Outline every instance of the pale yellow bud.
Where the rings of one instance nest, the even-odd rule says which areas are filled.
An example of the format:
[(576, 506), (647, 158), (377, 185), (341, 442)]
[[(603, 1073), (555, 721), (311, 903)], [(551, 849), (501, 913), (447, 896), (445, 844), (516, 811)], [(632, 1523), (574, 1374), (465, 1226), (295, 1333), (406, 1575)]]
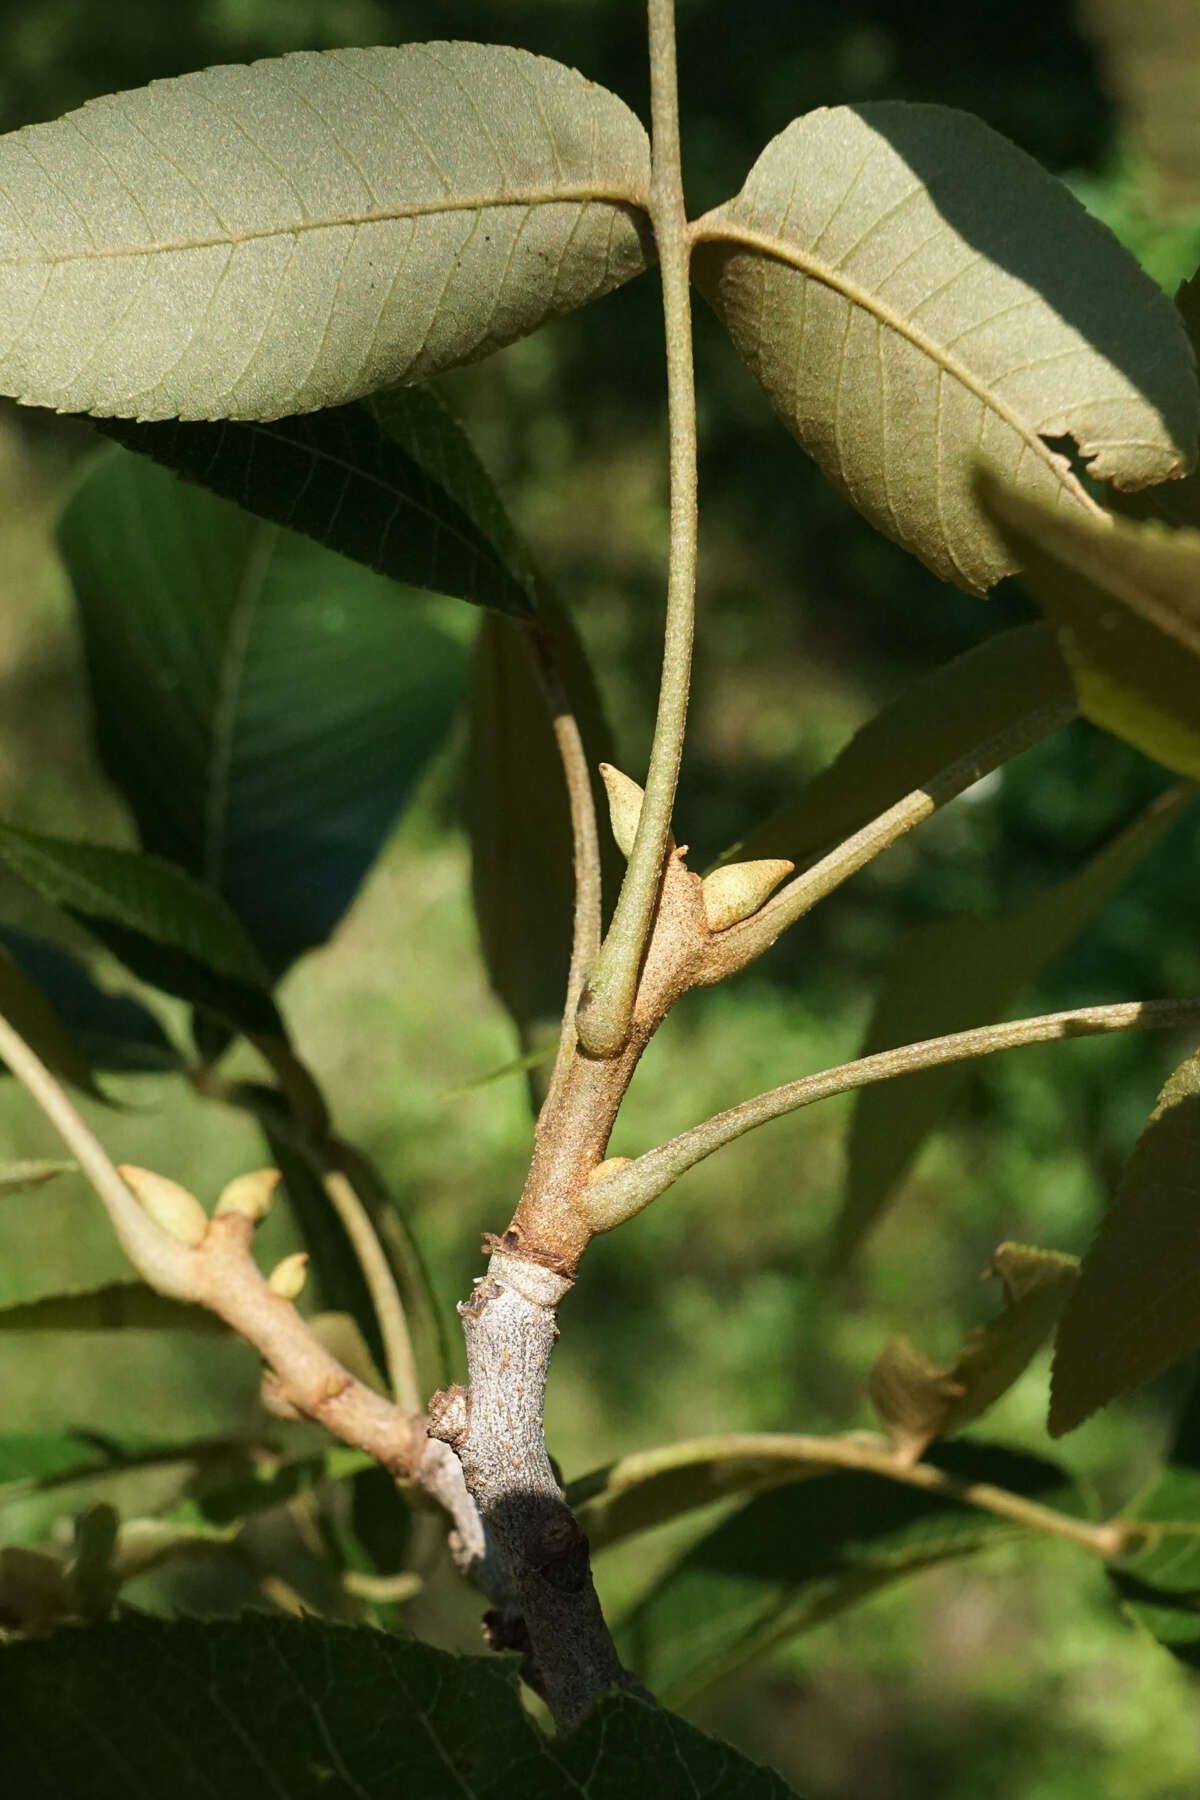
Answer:
[(199, 1247), (207, 1233), (209, 1220), (198, 1200), (180, 1184), (153, 1171), (130, 1165), (120, 1165), (118, 1171), (148, 1216), (163, 1230), (178, 1241), (190, 1247)]
[(600, 771), (608, 796), (611, 826), (614, 838), (623, 855), (627, 858), (631, 853), (641, 813), (644, 791), (637, 783), (610, 764), (600, 763)]
[(296, 1252), (283, 1259), (271, 1272), (267, 1279), (267, 1284), (273, 1293), (285, 1300), (296, 1300), (305, 1286), (309, 1257), (307, 1252)]
[(215, 1209), (216, 1217), (233, 1213), (242, 1214), (256, 1225), (266, 1218), (271, 1208), (281, 1177), (277, 1169), (263, 1169), (237, 1177), (223, 1189)]
[(705, 877), (702, 883), (702, 895), (706, 918), (711, 932), (721, 931), (757, 912), (784, 878), (794, 871), (794, 863), (783, 859), (766, 859), (725, 865)]

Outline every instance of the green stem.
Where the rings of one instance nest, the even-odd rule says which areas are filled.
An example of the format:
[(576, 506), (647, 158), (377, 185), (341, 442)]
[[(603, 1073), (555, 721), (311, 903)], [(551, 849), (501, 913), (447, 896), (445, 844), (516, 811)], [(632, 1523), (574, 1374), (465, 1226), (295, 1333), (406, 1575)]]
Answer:
[(652, 924), (669, 834), (684, 737), (690, 684), (697, 554), (697, 445), (689, 272), (690, 240), (682, 184), (676, 70), (674, 0), (648, 0), (653, 148), (650, 211), (661, 269), (668, 387), (670, 494), (670, 539), (663, 663), (656, 720), (639, 826), (611, 925), (585, 990), (578, 1020), (579, 1044), (589, 1056), (616, 1057), (628, 1036), (641, 965)]
[(709, 972), (702, 985), (724, 980), (771, 947), (781, 934), (825, 897), (914, 828), (986, 775), (1077, 716), (1074, 700), (1064, 700), (1030, 711), (904, 796), (782, 887), (756, 914), (721, 933), (715, 943)]
[[(622, 1496), (658, 1478), (685, 1469), (711, 1473), (711, 1482), (696, 1481), (697, 1505), (744, 1492), (757, 1493), (825, 1470), (844, 1469), (874, 1474), (1003, 1517), (1028, 1528), (1065, 1539), (1107, 1559), (1124, 1553), (1132, 1539), (1145, 1535), (1140, 1522), (1117, 1519), (1098, 1524), (1078, 1519), (1004, 1488), (956, 1476), (931, 1463), (906, 1460), (886, 1444), (866, 1441), (860, 1436), (843, 1438), (774, 1433), (732, 1433), (678, 1443), (631, 1455), (572, 1484), (567, 1496), (595, 1547), (605, 1548), (639, 1527), (635, 1510), (610, 1527), (605, 1520), (608, 1509), (619, 1506)], [(722, 1466), (731, 1471), (739, 1464), (747, 1465), (747, 1479), (740, 1483), (731, 1474), (720, 1480)]]
[(612, 1228), (638, 1213), (696, 1163), (763, 1123), (838, 1094), (932, 1067), (964, 1061), (1038, 1043), (1132, 1029), (1163, 1029), (1200, 1023), (1200, 998), (1124, 1003), (1063, 1012), (976, 1028), (880, 1052), (773, 1089), (718, 1114), (592, 1184), (586, 1191), (587, 1217), (595, 1233)]

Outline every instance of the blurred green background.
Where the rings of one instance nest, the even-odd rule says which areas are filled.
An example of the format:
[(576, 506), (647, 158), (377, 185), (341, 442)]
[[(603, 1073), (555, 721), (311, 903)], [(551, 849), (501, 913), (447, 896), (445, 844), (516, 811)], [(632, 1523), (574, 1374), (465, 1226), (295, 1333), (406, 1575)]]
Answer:
[[(630, 1449), (720, 1429), (841, 1430), (870, 1423), (864, 1379), (887, 1337), (900, 1330), (937, 1355), (993, 1305), (977, 1276), (1005, 1237), (1080, 1251), (1179, 1045), (1153, 1036), (1035, 1050), (985, 1064), (848, 1280), (826, 1291), (814, 1273), (838, 1197), (846, 1106), (839, 1101), (769, 1127), (696, 1170), (635, 1224), (593, 1247), (564, 1317), (547, 1412), (550, 1444), (569, 1476)], [(1200, 1786), (1200, 1708), (1178, 1667), (1118, 1617), (1098, 1569), (1077, 1553), (1004, 1549), (912, 1582), (805, 1637), (697, 1706), (696, 1717), (776, 1766), (811, 1800), (1185, 1799)], [(984, 603), (944, 587), (860, 520), (791, 444), (704, 309), (698, 314), (703, 556), (695, 702), (677, 820), (699, 867), (784, 799), (905, 681), (1034, 610), (1012, 582)], [(333, 943), (288, 976), (283, 1005), (345, 1134), (371, 1151), (424, 1246), (447, 1313), (477, 1272), (479, 1231), (503, 1228), (521, 1182), (532, 1129), (521, 1079), (461, 1090), (514, 1054), (511, 1028), (488, 992), (475, 946), (461, 810), (461, 741), (430, 773)], [(689, 998), (645, 1059), (612, 1148), (627, 1155), (754, 1091), (855, 1054), (880, 968), (905, 926), (956, 911), (1007, 909), (1067, 872), (1165, 784), (1155, 766), (1080, 723), (963, 798), (829, 901), (732, 989)], [(680, 0), (681, 80), (691, 210), (733, 193), (762, 142), (811, 106), (885, 96), (969, 107), (1070, 181), (1170, 289), (1200, 261), (1200, 216), (1158, 224), (1139, 212), (1135, 170), (1069, 7), (903, 0), (742, 1)], [(646, 279), (446, 384), (488, 465), (590, 646), (630, 773), (644, 770), (658, 655), (665, 511), (661, 366), (656, 291)], [(0, 8), (0, 128), (51, 117), (93, 95), (205, 65), (301, 48), (459, 36), (517, 43), (576, 65), (647, 112), (642, 13), (633, 0), (290, 0), (210, 0), (190, 5), (45, 0)], [(0, 814), (32, 828), (130, 843), (130, 826), (92, 755), (76, 625), (50, 540), (58, 494), (94, 441), (89, 426), (6, 408), (0, 418)], [(242, 1414), (256, 1374), (239, 1349), (129, 1336), (117, 1347), (39, 1333), (0, 1351), (0, 1427), (88, 1423), (162, 1432), (181, 1411), (215, 1431)], [(1187, 818), (1033, 994), (1028, 1009), (1200, 990), (1193, 878), (1200, 824)], [(209, 1199), (228, 1176), (263, 1160), (249, 1125), (146, 1077), (117, 1084), (128, 1109), (96, 1118), (114, 1154), (169, 1171)], [(0, 1212), (0, 1303), (122, 1269), (89, 1198), (63, 1182)], [(1124, 1501), (1150, 1469), (1181, 1385), (1177, 1376), (1093, 1421), (1064, 1447), (1109, 1505)], [(989, 1422), (990, 1435), (1045, 1452), (1046, 1365), (1040, 1361)], [(9, 1087), (0, 1096), (4, 1156), (55, 1154), (41, 1121)], [(598, 1571), (610, 1600), (629, 1596), (668, 1548), (643, 1542)], [(428, 1601), (413, 1623), (472, 1649), (473, 1609)], [(0, 917), (63, 937), (26, 892), (2, 879)], [(460, 632), (472, 616), (446, 601), (446, 621)]]

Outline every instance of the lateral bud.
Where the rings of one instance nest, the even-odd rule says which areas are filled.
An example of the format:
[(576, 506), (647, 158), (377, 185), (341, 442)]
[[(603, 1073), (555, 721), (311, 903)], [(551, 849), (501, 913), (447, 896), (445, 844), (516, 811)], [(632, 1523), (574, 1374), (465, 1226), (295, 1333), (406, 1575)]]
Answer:
[(198, 1247), (206, 1236), (209, 1223), (208, 1217), (199, 1201), (179, 1183), (148, 1169), (123, 1164), (118, 1166), (118, 1172), (148, 1216), (167, 1234), (189, 1247)]
[(256, 1225), (262, 1222), (270, 1212), (281, 1177), (277, 1169), (263, 1169), (237, 1177), (224, 1188), (216, 1204), (215, 1215), (241, 1214)]
[(271, 1272), (267, 1278), (267, 1285), (274, 1294), (284, 1300), (293, 1301), (301, 1294), (306, 1282), (309, 1256), (307, 1252), (300, 1251), (285, 1257)]
[(630, 855), (636, 835), (644, 796), (644, 789), (610, 763), (601, 763), (598, 767), (607, 792), (612, 832), (618, 847), (627, 859)]
[(764, 859), (725, 865), (705, 877), (702, 882), (702, 897), (707, 922), (711, 931), (719, 932), (751, 916), (760, 909), (781, 881), (794, 870), (794, 863), (784, 859)]

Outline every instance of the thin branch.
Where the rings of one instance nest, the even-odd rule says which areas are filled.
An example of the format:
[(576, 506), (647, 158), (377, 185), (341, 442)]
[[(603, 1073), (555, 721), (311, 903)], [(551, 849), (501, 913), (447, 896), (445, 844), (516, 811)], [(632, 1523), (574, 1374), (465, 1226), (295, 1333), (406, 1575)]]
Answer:
[(528, 634), (525, 638), (536, 675), (546, 700), (566, 784), (571, 821), (574, 865), (574, 897), (572, 946), (563, 1019), (546, 1101), (548, 1107), (561, 1086), (577, 1043), (576, 1017), (587, 974), (595, 963), (600, 947), (602, 924), (602, 881), (597, 819), (589, 768), (579, 725), (556, 666), (551, 645), (544, 636)]
[(0, 1014), (0, 1059), (30, 1094), (72, 1155), (106, 1208), (120, 1244), (134, 1266), (158, 1292), (175, 1299), (191, 1299), (190, 1252), (159, 1230), (144, 1212), (101, 1145), (54, 1076), (8, 1020)]
[[(830, 1437), (775, 1433), (730, 1433), (670, 1445), (625, 1457), (615, 1465), (573, 1484), (570, 1497), (582, 1514), (582, 1524), (603, 1544), (619, 1541), (622, 1532), (605, 1533), (603, 1504), (664, 1473), (694, 1465), (720, 1466), (741, 1461), (758, 1467), (743, 1485), (727, 1479), (719, 1485), (719, 1496), (761, 1491), (800, 1478), (801, 1471), (848, 1469), (871, 1473), (1003, 1517), (1028, 1528), (1072, 1542), (1106, 1559), (1126, 1553), (1132, 1540), (1144, 1538), (1146, 1527), (1140, 1522), (1117, 1519), (1094, 1525), (995, 1485), (955, 1476), (930, 1463), (907, 1461), (884, 1443), (870, 1443), (862, 1437)], [(718, 1493), (700, 1489), (697, 1504), (709, 1503)]]
[(1077, 716), (1074, 700), (1064, 700), (1029, 712), (903, 797), (781, 888), (756, 914), (720, 933), (714, 941), (710, 982), (724, 980), (768, 949), (787, 929), (845, 881), (931, 815), (985, 775)]
[(388, 1259), (368, 1212), (346, 1173), (341, 1168), (329, 1168), (319, 1173), (327, 1196), (342, 1225), (363, 1274), (384, 1347), (390, 1389), (398, 1406), (409, 1413), (421, 1413), (425, 1401), (404, 1306)]
[(969, 1060), (1039, 1043), (1133, 1029), (1160, 1029), (1200, 1024), (1200, 998), (1184, 999), (1125, 1003), (1072, 1010), (972, 1029), (883, 1051), (775, 1088), (720, 1113), (590, 1185), (584, 1196), (589, 1221), (596, 1232), (613, 1228), (640, 1211), (673, 1184), (690, 1167), (763, 1123), (835, 1095), (929, 1068)]
[(210, 1219), (203, 1241), (194, 1246), (178, 1241), (149, 1218), (58, 1081), (6, 1018), (0, 1015), (0, 1057), (58, 1132), (106, 1209), (121, 1245), (138, 1273), (158, 1292), (205, 1307), (221, 1318), (260, 1355), (271, 1372), (265, 1397), (285, 1416), (306, 1416), (341, 1441), (366, 1452), (398, 1480), (417, 1483), (451, 1513), (457, 1538), (451, 1542), (462, 1568), (492, 1595), (508, 1592), (457, 1460), (445, 1445), (428, 1436), (424, 1416), (407, 1413), (351, 1375), (316, 1338), (292, 1303), (273, 1292), (252, 1254), (253, 1221), (234, 1211)]
[(685, 730), (690, 685), (697, 555), (697, 439), (689, 273), (690, 243), (684, 199), (680, 153), (673, 0), (648, 0), (653, 148), (650, 211), (661, 271), (667, 367), (670, 480), (670, 536), (664, 650), (657, 714), (640, 819), (612, 923), (585, 990), (578, 1023), (579, 1042), (589, 1055), (611, 1059), (619, 1053), (629, 1031), (640, 969), (653, 919), (668, 841)]

